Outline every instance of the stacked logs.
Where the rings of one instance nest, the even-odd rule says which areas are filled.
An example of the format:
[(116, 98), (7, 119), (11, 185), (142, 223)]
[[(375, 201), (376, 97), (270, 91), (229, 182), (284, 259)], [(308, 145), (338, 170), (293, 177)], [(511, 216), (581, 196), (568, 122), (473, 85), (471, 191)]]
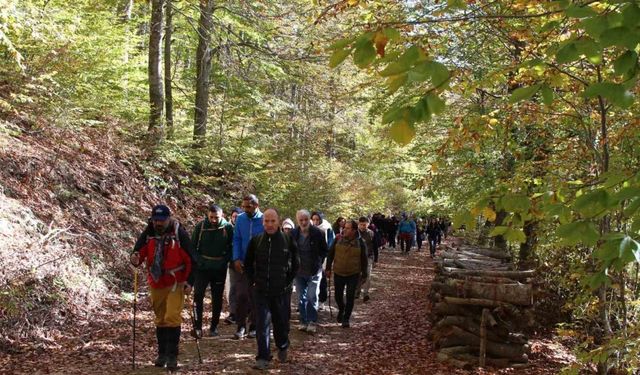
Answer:
[(533, 323), (533, 288), (529, 281), (535, 271), (516, 271), (509, 254), (490, 249), (459, 244), (454, 247), (443, 245), (436, 261), (436, 277), (431, 289), (430, 296), (433, 306), (433, 318), (434, 324), (431, 335), (438, 350), (438, 360), (448, 362), (458, 367), (467, 368), (476, 366), (511, 367), (526, 367), (529, 349), (527, 337), (519, 332)]

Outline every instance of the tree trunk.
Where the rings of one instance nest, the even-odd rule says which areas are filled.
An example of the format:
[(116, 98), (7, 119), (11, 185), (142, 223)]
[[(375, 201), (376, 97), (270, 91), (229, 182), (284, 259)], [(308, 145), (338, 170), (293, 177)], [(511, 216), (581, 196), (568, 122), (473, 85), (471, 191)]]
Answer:
[(165, 96), (165, 116), (166, 120), (167, 136), (169, 139), (173, 138), (174, 131), (173, 110), (172, 83), (171, 72), (171, 66), (172, 62), (171, 55), (172, 32), (173, 24), (172, 19), (173, 15), (172, 8), (172, 0), (166, 0), (166, 25), (164, 49), (164, 74)]
[(150, 107), (150, 111), (148, 131), (156, 145), (161, 141), (163, 134), (163, 121), (162, 117), (164, 102), (163, 86), (161, 70), (161, 54), (162, 50), (161, 46), (162, 36), (163, 12), (163, 0), (151, 0), (152, 8), (150, 31), (149, 56), (148, 68)]
[(208, 107), (211, 64), (211, 35), (213, 27), (212, 15), (214, 6), (214, 0), (200, 0), (200, 16), (198, 28), (198, 44), (196, 58), (196, 66), (197, 70), (195, 108), (194, 129), (194, 147), (203, 147), (205, 143)]

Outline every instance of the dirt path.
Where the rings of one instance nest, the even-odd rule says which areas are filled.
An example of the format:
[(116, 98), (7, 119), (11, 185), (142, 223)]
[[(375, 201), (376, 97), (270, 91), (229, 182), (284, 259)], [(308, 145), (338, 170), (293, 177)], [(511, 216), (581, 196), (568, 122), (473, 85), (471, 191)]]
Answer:
[[(290, 361), (282, 365), (274, 358), (270, 373), (293, 374), (419, 374), (522, 373), (523, 370), (481, 370), (470, 372), (451, 368), (436, 361), (432, 343), (427, 339), (430, 326), (428, 319), (429, 305), (427, 295), (433, 275), (433, 263), (427, 252), (414, 252), (403, 256), (397, 251), (381, 251), (380, 262), (373, 272), (371, 300), (366, 303), (356, 301), (350, 329), (344, 329), (332, 319), (328, 308), (321, 312), (318, 332), (314, 336), (295, 330), (299, 320), (294, 305), (292, 313)], [(147, 298), (141, 297), (137, 337), (137, 370), (131, 371), (131, 305), (121, 305), (119, 313), (97, 312), (99, 319), (85, 327), (79, 327), (76, 336), (61, 341), (58, 348), (26, 353), (10, 360), (10, 368), (0, 359), (1, 373), (82, 374), (161, 374), (167, 371), (151, 366), (155, 353), (155, 336)], [(260, 372), (252, 369), (256, 348), (255, 339), (233, 340), (234, 326), (220, 324), (220, 337), (202, 339), (200, 345), (204, 364), (198, 364), (196, 347), (193, 339), (188, 334), (190, 323), (183, 325), (180, 361), (182, 366), (180, 374), (205, 374), (222, 373), (243, 374)], [(555, 374), (565, 364), (567, 350), (549, 341), (532, 340), (531, 368), (526, 370), (526, 374)], [(335, 304), (332, 300), (334, 317), (336, 312)]]

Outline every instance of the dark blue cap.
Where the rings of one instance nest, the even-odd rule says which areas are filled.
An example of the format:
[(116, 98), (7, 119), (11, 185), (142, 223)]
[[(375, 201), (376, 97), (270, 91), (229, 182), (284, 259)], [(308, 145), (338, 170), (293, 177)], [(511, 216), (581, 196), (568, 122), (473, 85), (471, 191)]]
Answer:
[(167, 206), (163, 205), (157, 205), (153, 207), (151, 216), (151, 220), (155, 220), (162, 221), (166, 220), (171, 214), (170, 210)]

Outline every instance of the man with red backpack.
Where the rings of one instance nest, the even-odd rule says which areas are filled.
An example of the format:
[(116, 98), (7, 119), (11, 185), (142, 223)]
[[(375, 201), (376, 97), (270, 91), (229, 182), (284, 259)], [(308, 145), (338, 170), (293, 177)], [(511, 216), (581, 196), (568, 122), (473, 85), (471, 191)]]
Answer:
[(137, 267), (144, 263), (148, 271), (147, 277), (152, 305), (155, 317), (156, 335), (158, 346), (158, 356), (154, 364), (158, 367), (166, 366), (171, 371), (177, 370), (178, 366), (177, 360), (182, 321), (181, 314), (184, 302), (184, 297), (190, 293), (194, 282), (194, 276), (191, 269), (196, 260), (191, 252), (191, 244), (189, 235), (179, 222), (171, 217), (171, 213), (168, 207), (164, 205), (155, 205), (153, 209), (148, 225), (144, 231), (139, 237), (130, 256), (130, 262)]

